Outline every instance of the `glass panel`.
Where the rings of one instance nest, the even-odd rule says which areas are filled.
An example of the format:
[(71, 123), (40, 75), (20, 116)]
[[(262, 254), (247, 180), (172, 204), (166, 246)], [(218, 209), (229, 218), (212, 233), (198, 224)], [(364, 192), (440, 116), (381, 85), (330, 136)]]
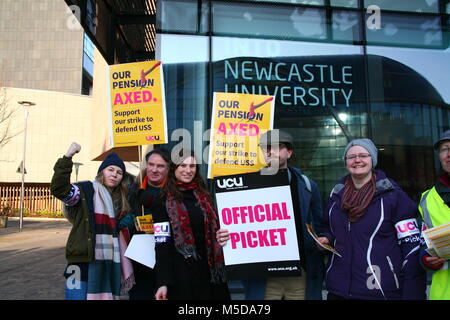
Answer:
[(202, 136), (204, 131), (208, 129), (207, 116), (208, 104), (208, 78), (207, 71), (208, 41), (207, 37), (179, 35), (172, 35), (160, 34), (158, 37), (158, 42), (163, 45), (158, 45), (157, 58), (163, 61), (164, 80), (169, 140), (169, 145), (166, 146), (169, 150), (178, 145), (182, 139), (189, 147), (195, 151), (198, 158), (203, 164), (201, 168), (203, 176), (206, 176), (206, 166), (202, 157), (203, 150), (207, 141)]
[(309, 42), (289, 41), (270, 40), (260, 39), (239, 38), (227, 37), (213, 37), (212, 41), (213, 45), (212, 58), (213, 61), (234, 57), (244, 56), (263, 57), (272, 57), (295, 56), (301, 52), (303, 56), (313, 56), (326, 54), (333, 55), (361, 54), (362, 50), (360, 46), (333, 44), (313, 43)]
[(332, 14), (332, 24), (333, 40), (343, 41), (347, 41), (351, 42), (360, 40), (360, 22), (359, 13), (352, 11), (334, 10)]
[(96, 0), (88, 0), (86, 4), (86, 23), (90, 31), (94, 34), (96, 34), (97, 16), (96, 8), (97, 8)]
[(358, 8), (358, 0), (331, 0), (330, 3), (331, 6), (339, 7), (343, 7)]
[(249, 0), (246, 2), (263, 2), (282, 3), (297, 4), (310, 5), (314, 5), (321, 6), (325, 5), (324, 0)]
[[(368, 58), (370, 98), (371, 120), (373, 139), (380, 149), (379, 167), (400, 184), (408, 194), (416, 200), (422, 191), (434, 184), (434, 168), (438, 168), (439, 164), (434, 161), (432, 144), (443, 131), (449, 128), (448, 120), (450, 116), (450, 94), (447, 89), (450, 85), (450, 75), (439, 70), (450, 70), (450, 52), (434, 50), (380, 47), (368, 47)], [(405, 169), (398, 170), (399, 166)]]
[[(409, 48), (395, 48), (368, 46), (367, 50), (369, 54), (389, 58), (389, 60), (385, 60), (386, 65), (389, 61), (403, 66), (404, 70), (409, 70), (410, 74), (414, 76), (414, 81), (422, 81), (427, 85), (414, 94), (418, 95), (421, 94), (423, 98), (422, 102), (428, 103), (431, 98), (434, 104), (441, 105), (450, 105), (450, 92), (448, 89), (450, 86), (450, 73), (446, 72), (442, 72), (442, 70), (450, 70), (450, 49), (444, 50), (411, 49)], [(371, 65), (369, 65), (369, 70), (374, 79), (378, 77), (381, 65), (376, 66), (376, 60), (371, 60)], [(410, 89), (404, 89), (400, 91), (406, 99)]]
[(208, 50), (208, 38), (202, 36), (182, 35), (184, 36), (169, 34), (157, 34), (157, 58), (165, 63), (203, 62), (208, 61), (209, 57)]
[(94, 61), (94, 44), (86, 33), (84, 33), (83, 49), (85, 54), (93, 61)]
[(207, 4), (191, 0), (166, 0), (164, 1), (158, 1), (157, 18), (157, 28), (168, 33), (170, 31), (175, 32), (198, 33), (205, 33), (208, 28), (208, 9)]
[[(295, 150), (291, 164), (300, 168), (319, 184), (323, 199), (327, 199), (331, 189), (346, 172), (342, 158), (344, 149), (349, 140), (355, 137), (371, 137), (380, 150), (379, 167), (395, 180), (415, 199), (419, 193), (434, 183), (435, 173), (431, 168), (440, 168), (430, 144), (445, 130), (450, 127), (450, 72), (450, 49), (446, 48), (440, 18), (432, 14), (422, 15), (394, 14), (381, 12), (381, 30), (366, 30), (368, 43), (378, 46), (367, 46), (368, 56), (362, 56), (363, 48), (359, 46), (323, 42), (327, 41), (344, 42), (360, 41), (360, 23), (357, 10), (332, 9), (327, 11), (323, 8), (286, 5), (273, 6), (274, 3), (214, 2), (212, 49), (208, 37), (170, 35), (166, 34), (158, 35), (160, 59), (164, 61), (169, 133), (173, 134), (177, 128), (187, 128), (191, 134), (191, 141), (206, 140), (193, 135), (208, 129), (207, 121), (211, 106), (210, 95), (215, 91), (272, 94), (276, 96), (274, 126), (290, 132), (295, 138)], [(171, 28), (161, 30), (192, 33), (206, 31), (207, 11), (201, 6), (202, 18), (185, 18), (185, 7), (199, 13), (197, 1), (163, 1), (179, 8), (173, 16), (161, 18), (159, 22)], [(384, 10), (435, 12), (435, 0), (411, 1), (366, 1), (366, 4), (378, 4)], [(359, 1), (330, 0), (328, 5), (355, 8)], [(330, 13), (331, 25), (327, 25), (326, 12)], [(401, 48), (397, 46), (419, 47), (424, 49)], [(171, 141), (171, 146), (177, 145), (178, 141)]]
[(331, 189), (345, 172), (342, 157), (343, 150), (351, 137), (367, 136), (366, 95), (364, 75), (364, 62), (360, 47), (355, 46), (271, 40), (213, 37), (214, 62), (213, 67), (213, 90), (219, 92), (231, 92), (275, 95), (275, 105), (274, 128), (284, 129), (292, 134), (295, 140), (294, 157), (291, 164), (300, 168), (319, 184), (323, 199), (327, 199)]
[(83, 55), (83, 68), (92, 78), (94, 74), (94, 66), (93, 62), (89, 56), (85, 53)]
[(213, 2), (213, 32), (217, 35), (232, 35), (261, 37), (282, 38), (286, 40), (305, 39), (326, 39), (327, 35), (325, 21), (325, 10), (315, 8), (272, 6), (260, 6), (238, 3), (221, 3)]
[(409, 12), (420, 12), (439, 13), (439, 0), (394, 0), (396, 1), (390, 0), (364, 0), (365, 8), (371, 5), (376, 5), (382, 10), (404, 11)]
[[(440, 21), (440, 17), (413, 16), (385, 14), (381, 14), (381, 29), (367, 29), (367, 40), (369, 44), (383, 44), (397, 46), (396, 45), (433, 48), (439, 48), (444, 45)], [(369, 17), (367, 14), (366, 19)]]

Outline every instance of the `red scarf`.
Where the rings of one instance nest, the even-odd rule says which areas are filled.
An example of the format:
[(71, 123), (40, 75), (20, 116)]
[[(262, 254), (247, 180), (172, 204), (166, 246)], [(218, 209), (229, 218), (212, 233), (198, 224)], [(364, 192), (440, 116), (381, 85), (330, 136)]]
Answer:
[[(141, 184), (140, 189), (146, 190), (146, 189), (148, 185), (148, 177), (146, 174), (143, 179)], [(166, 182), (166, 178), (164, 178), (161, 182), (161, 183), (159, 186), (155, 186), (160, 188), (164, 187), (164, 186)], [(154, 185), (153, 187), (155, 187)]]
[(446, 173), (442, 175), (438, 178), (438, 182), (439, 180), (445, 187), (450, 188), (450, 176)]
[(364, 214), (367, 207), (370, 203), (375, 193), (375, 174), (373, 174), (371, 179), (358, 190), (356, 190), (353, 181), (349, 175), (345, 182), (344, 189), (342, 200), (342, 209), (348, 213), (348, 218), (350, 222), (355, 222), (359, 220)]
[[(219, 228), (219, 224), (217, 216), (210, 197), (207, 193), (202, 191), (194, 181), (188, 184), (177, 182), (177, 187), (182, 191), (189, 190), (193, 190), (194, 195), (199, 204), (204, 216), (205, 239), (205, 243), (207, 254), (207, 259), (211, 274), (211, 281), (214, 283), (220, 283), (225, 282), (224, 269), (224, 258), (222, 248), (216, 240), (216, 232)], [(195, 241), (190, 222), (189, 214), (183, 202), (176, 200), (172, 193), (167, 195), (166, 205), (167, 211), (174, 234), (174, 239), (176, 250), (186, 258), (192, 258), (196, 260), (200, 259), (195, 245)]]

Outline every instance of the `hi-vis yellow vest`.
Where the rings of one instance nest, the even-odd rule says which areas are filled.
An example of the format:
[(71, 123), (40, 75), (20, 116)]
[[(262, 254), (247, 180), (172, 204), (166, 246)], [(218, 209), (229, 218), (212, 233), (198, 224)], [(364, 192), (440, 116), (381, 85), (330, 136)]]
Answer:
[[(419, 210), (428, 229), (446, 223), (450, 222), (450, 209), (439, 195), (434, 186), (432, 189), (425, 191), (422, 195), (419, 206)], [(450, 271), (448, 266), (449, 260), (444, 264), (443, 268), (433, 273), (431, 286), (429, 300), (450, 300)]]

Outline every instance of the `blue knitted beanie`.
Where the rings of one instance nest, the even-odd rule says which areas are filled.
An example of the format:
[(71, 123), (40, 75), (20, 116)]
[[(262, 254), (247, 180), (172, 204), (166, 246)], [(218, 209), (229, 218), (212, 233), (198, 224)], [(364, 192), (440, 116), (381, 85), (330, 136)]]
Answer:
[(123, 173), (125, 174), (126, 171), (124, 161), (114, 152), (108, 155), (101, 164), (99, 168), (97, 173), (101, 172), (104, 169), (109, 166), (113, 165), (118, 167), (122, 169)]

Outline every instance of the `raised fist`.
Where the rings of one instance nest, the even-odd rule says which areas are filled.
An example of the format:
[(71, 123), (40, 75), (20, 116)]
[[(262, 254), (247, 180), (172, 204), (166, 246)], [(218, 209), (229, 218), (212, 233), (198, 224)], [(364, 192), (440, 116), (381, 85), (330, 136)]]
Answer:
[(71, 158), (74, 154), (78, 153), (81, 149), (81, 147), (78, 143), (74, 142), (70, 145), (70, 146), (65, 155), (66, 157)]

